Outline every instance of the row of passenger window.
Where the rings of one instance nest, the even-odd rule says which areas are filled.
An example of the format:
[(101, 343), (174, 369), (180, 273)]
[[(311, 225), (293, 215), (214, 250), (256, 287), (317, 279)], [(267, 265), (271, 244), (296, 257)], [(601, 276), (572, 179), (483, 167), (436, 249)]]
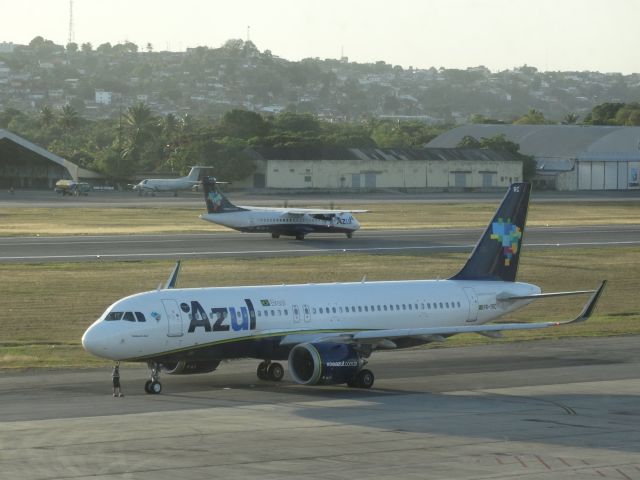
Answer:
[(112, 321), (123, 320), (133, 322), (137, 321), (140, 322), (145, 322), (146, 318), (142, 312), (125, 312), (111, 311), (105, 318), (106, 321)]
[[(341, 313), (370, 312), (403, 311), (408, 311), (431, 310), (461, 308), (461, 302), (434, 302), (407, 304), (395, 304), (348, 306), (343, 308), (342, 306), (336, 307), (312, 307), (310, 312), (314, 314), (319, 313)], [(306, 306), (305, 313), (308, 313)]]
[[(407, 304), (395, 304), (347, 306), (345, 307), (340, 306), (336, 307), (313, 307), (303, 306), (304, 315), (308, 316), (312, 314), (350, 313), (400, 311), (448, 310), (462, 307), (460, 301), (452, 301), (450, 302), (434, 302)], [(283, 311), (279, 309), (277, 311), (273, 309), (269, 310), (256, 310), (257, 317), (265, 316), (263, 317), (276, 316), (281, 316)], [(284, 308), (284, 315), (288, 317), (289, 311)]]

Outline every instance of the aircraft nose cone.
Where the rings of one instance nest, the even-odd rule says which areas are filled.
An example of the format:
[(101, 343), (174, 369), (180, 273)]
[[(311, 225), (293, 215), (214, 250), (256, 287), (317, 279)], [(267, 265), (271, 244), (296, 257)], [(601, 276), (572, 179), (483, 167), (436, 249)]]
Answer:
[(100, 349), (100, 343), (94, 327), (92, 326), (85, 331), (82, 337), (82, 346), (86, 351), (95, 355), (99, 355)]

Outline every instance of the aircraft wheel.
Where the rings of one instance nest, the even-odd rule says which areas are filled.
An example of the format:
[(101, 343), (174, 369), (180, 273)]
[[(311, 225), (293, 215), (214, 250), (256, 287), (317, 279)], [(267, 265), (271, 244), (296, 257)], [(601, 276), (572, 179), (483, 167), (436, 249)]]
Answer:
[(354, 388), (358, 387), (357, 379), (357, 375), (355, 375), (355, 376), (351, 378), (346, 382), (349, 387)]
[(150, 387), (152, 383), (152, 381), (150, 380), (148, 380), (145, 382), (144, 389), (147, 394), (151, 394), (152, 392)]
[(296, 237), (294, 237), (298, 240), (304, 240), (304, 234), (296, 234)]
[(257, 377), (261, 380), (267, 380), (269, 379), (267, 371), (268, 366), (266, 362), (262, 362), (258, 365), (257, 370)]
[(155, 394), (160, 394), (162, 390), (162, 385), (160, 382), (156, 381), (152, 381), (149, 386), (150, 393)]
[(367, 369), (363, 369), (356, 375), (355, 380), (356, 378), (357, 387), (367, 389), (372, 387), (375, 378), (373, 372)]
[(276, 233), (272, 233), (271, 236), (271, 238), (276, 239), (277, 239), (281, 236), (280, 235)]
[(269, 367), (267, 371), (269, 380), (274, 381), (281, 381), (284, 375), (284, 370), (281, 364), (279, 363), (272, 363)]
[(349, 232), (350, 233), (346, 233), (346, 237), (350, 239), (353, 237), (353, 233)]

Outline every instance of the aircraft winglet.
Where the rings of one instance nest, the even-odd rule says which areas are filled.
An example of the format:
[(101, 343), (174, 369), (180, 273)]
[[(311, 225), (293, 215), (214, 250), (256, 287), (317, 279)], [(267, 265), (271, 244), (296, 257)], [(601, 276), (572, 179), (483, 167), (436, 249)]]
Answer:
[(597, 303), (601, 295), (604, 290), (608, 280), (602, 280), (601, 284), (597, 290), (593, 294), (589, 300), (585, 305), (581, 313), (574, 319), (566, 323), (578, 323), (586, 321), (591, 315), (595, 309)]
[(181, 261), (179, 260), (178, 259), (175, 266), (164, 287), (166, 289), (171, 289), (175, 288), (180, 268)]

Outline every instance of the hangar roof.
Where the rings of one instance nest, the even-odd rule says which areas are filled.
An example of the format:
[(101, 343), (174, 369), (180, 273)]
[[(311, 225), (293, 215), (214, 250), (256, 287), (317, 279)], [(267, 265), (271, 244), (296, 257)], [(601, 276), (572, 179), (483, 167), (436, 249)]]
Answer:
[(59, 165), (67, 169), (72, 178), (76, 179), (81, 178), (99, 178), (98, 174), (82, 168), (70, 161), (58, 156), (53, 153), (26, 139), (4, 129), (0, 129), (0, 152), (15, 152), (19, 152), (23, 154), (29, 154), (35, 157), (43, 158)]
[(507, 152), (483, 149), (438, 148), (404, 149), (356, 148), (337, 148), (289, 147), (277, 148), (257, 147), (249, 151), (255, 159), (262, 160), (357, 160), (368, 161), (431, 160), (452, 161), (456, 160), (477, 161), (510, 161), (517, 160), (514, 156)]
[(507, 139), (520, 145), (520, 151), (525, 154), (541, 157), (551, 158), (555, 157), (590, 160), (611, 157), (621, 159), (636, 160), (640, 159), (640, 127), (610, 126), (550, 125), (495, 125), (474, 124), (457, 127), (440, 135), (427, 144), (428, 147), (446, 148), (455, 147), (465, 135), (471, 136), (478, 139), (504, 134)]

